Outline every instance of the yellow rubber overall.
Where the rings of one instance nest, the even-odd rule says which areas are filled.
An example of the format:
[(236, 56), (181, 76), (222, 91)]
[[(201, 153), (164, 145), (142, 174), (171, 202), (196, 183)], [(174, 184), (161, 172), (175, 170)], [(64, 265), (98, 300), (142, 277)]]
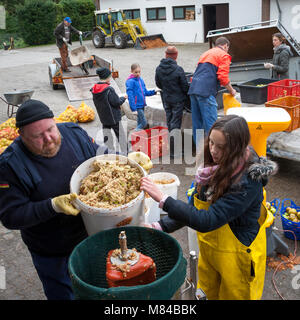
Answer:
[[(197, 287), (202, 289), (205, 293), (208, 300), (257, 300), (261, 298), (264, 285), (266, 262), (266, 232), (265, 227), (267, 211), (263, 204), (261, 207), (261, 215), (258, 221), (260, 225), (260, 229), (256, 237), (249, 247), (242, 244), (235, 236), (231, 230), (229, 225), (227, 224), (213, 231), (205, 233), (197, 232), (199, 248), (198, 277), (198, 282)], [(208, 210), (210, 203), (199, 200), (196, 193), (194, 196), (194, 204), (197, 209), (201, 209)]]

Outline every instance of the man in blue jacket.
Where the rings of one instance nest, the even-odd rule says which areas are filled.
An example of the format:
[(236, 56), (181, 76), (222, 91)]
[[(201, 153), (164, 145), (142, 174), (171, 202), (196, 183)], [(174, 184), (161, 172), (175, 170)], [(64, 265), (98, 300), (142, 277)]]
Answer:
[(56, 125), (52, 112), (42, 101), (28, 100), (19, 107), (16, 116), (16, 125), (19, 129), (20, 137), (13, 142), (0, 157), (0, 175), (1, 179), (0, 198), (0, 220), (6, 228), (20, 230), (22, 239), (28, 248), (34, 265), (42, 283), (46, 297), (52, 300), (66, 300), (73, 299), (73, 295), (70, 278), (68, 274), (68, 258), (74, 247), (87, 236), (85, 228), (79, 211), (72, 204), (75, 195), (70, 194), (69, 184), (72, 174), (81, 163), (97, 154), (107, 152), (106, 148), (99, 147), (87, 134), (84, 130), (74, 123), (64, 123)]

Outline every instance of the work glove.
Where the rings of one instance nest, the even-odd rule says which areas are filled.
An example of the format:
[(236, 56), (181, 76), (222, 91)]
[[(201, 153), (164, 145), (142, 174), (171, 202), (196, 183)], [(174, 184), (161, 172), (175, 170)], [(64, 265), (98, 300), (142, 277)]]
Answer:
[(65, 39), (63, 36), (62, 40), (66, 43), (67, 43), (66, 37)]
[(82, 31), (79, 31), (79, 35), (82, 35)]
[(148, 174), (150, 170), (153, 166), (153, 164), (149, 156), (142, 152), (132, 152), (128, 154), (128, 158), (132, 160), (137, 162)]
[(264, 67), (267, 69), (270, 69), (274, 67), (274, 65), (270, 63), (264, 63)]
[(69, 194), (63, 195), (53, 198), (51, 202), (52, 202), (52, 206), (54, 210), (58, 213), (63, 213), (67, 215), (71, 215), (76, 216), (80, 212), (72, 203), (77, 197), (78, 196), (74, 193)]

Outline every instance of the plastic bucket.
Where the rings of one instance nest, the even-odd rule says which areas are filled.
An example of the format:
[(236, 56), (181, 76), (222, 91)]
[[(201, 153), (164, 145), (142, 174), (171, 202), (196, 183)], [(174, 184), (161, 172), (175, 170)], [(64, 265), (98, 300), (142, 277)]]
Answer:
[(148, 219), (149, 217), (150, 207), (148, 206), (146, 201), (145, 200), (144, 215), (144, 222), (146, 223), (150, 223)]
[[(179, 184), (180, 186), (180, 181), (178, 177), (174, 174), (166, 172), (159, 172), (148, 175), (148, 176), (152, 181), (169, 180), (173, 179), (175, 181), (174, 182), (167, 184), (160, 184), (158, 183), (156, 184), (163, 193), (170, 196), (175, 199), (177, 199), (177, 193)], [(160, 215), (162, 214), (166, 214), (168, 213), (164, 211), (158, 207), (158, 203), (151, 199), (153, 203), (152, 204), (150, 208), (149, 219), (152, 222), (158, 221), (160, 219)]]
[(145, 198), (145, 203), (148, 209), (145, 215), (145, 223), (149, 223), (150, 224), (159, 220), (160, 218), (160, 208), (158, 207), (158, 203), (151, 198)]
[[(142, 190), (138, 197), (137, 197), (128, 203), (119, 207), (110, 209), (92, 207), (84, 203), (78, 199), (76, 199), (76, 206), (80, 209), (84, 224), (87, 231), (88, 235), (92, 235), (100, 231), (118, 227), (122, 227), (126, 225), (137, 226), (144, 222), (144, 193)], [(145, 172), (140, 165), (124, 156), (112, 154), (107, 154), (94, 157), (89, 159), (84, 162), (76, 169), (71, 178), (70, 185), (70, 191), (73, 193), (79, 193), (80, 184), (83, 178), (84, 178), (92, 171), (93, 167), (92, 165), (95, 160), (105, 161), (118, 160), (122, 163), (129, 163), (131, 166), (139, 168), (143, 175), (145, 177)]]

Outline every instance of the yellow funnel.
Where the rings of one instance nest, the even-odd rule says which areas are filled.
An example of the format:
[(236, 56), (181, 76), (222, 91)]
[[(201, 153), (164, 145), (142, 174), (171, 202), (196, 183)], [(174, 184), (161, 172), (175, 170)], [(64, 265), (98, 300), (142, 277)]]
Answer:
[(237, 100), (229, 93), (223, 93), (223, 101), (224, 113), (226, 116), (228, 108), (241, 107), (241, 103)]
[(266, 156), (267, 142), (267, 138), (271, 133), (285, 130), (289, 125), (291, 121), (291, 118), (289, 114), (286, 110), (282, 108), (262, 107), (242, 107), (240, 108), (230, 108), (227, 112), (227, 114), (234, 114), (239, 116), (244, 117), (248, 124), (249, 129), (251, 137), (251, 143), (256, 152), (259, 156)]
[[(241, 108), (232, 108), (228, 110), (227, 114), (234, 114), (239, 116), (244, 117), (248, 124), (249, 129), (251, 138), (251, 143), (256, 152), (259, 156), (266, 156), (267, 142), (267, 138), (271, 133), (285, 130), (289, 125), (291, 121), (291, 118), (289, 114), (286, 110), (282, 108), (250, 107), (243, 107)], [(264, 199), (263, 200), (263, 204), (266, 205), (266, 192), (267, 191), (263, 190)]]

